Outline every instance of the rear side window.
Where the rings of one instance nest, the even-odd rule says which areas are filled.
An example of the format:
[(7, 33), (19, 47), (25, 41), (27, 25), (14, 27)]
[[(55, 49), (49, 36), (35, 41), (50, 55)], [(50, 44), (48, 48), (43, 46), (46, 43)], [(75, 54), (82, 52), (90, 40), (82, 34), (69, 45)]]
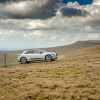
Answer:
[(31, 54), (35, 53), (36, 54), (40, 54), (44, 52), (45, 51), (39, 50), (30, 50), (23, 53), (26, 54)]
[(33, 51), (26, 51), (25, 54), (33, 54), (35, 52)]
[(40, 54), (44, 52), (41, 50), (34, 50), (34, 53), (37, 53)]

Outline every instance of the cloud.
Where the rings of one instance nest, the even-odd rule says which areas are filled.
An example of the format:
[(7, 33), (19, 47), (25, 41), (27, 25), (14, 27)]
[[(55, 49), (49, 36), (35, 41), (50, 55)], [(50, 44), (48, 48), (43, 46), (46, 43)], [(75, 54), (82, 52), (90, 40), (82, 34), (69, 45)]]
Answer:
[[(46, 17), (48, 14), (47, 15), (43, 15), (43, 14), (49, 12), (47, 11), (51, 11), (51, 5), (53, 2), (52, 0), (44, 0), (44, 3), (40, 0), (42, 3), (38, 4), (37, 2), (34, 2), (38, 0), (32, 1), (26, 0), (26, 1), (22, 1), (1, 3), (0, 6), (0, 13), (1, 11), (3, 15), (10, 17), (10, 19), (8, 18), (4, 19), (0, 19), (0, 46), (5, 47), (3, 48), (20, 47), (26, 48), (28, 47), (32, 48), (37, 47), (44, 47), (53, 46), (64, 45), (72, 43), (76, 41), (83, 40), (100, 39), (100, 6), (97, 6), (96, 3), (91, 6), (80, 6), (77, 4), (70, 4), (72, 3), (63, 6), (61, 7), (65, 7), (69, 5), (73, 7), (79, 8), (83, 10), (85, 10), (89, 12), (88, 16), (84, 17), (77, 16), (75, 17), (69, 17), (61, 15), (59, 15), (63, 12), (60, 12), (60, 14), (57, 14), (51, 18), (50, 17)], [(28, 18), (36, 17), (37, 15), (37, 18), (41, 16), (44, 17), (44, 16), (48, 19), (43, 20), (41, 19), (27, 19)], [(17, 18), (27, 18), (25, 19), (18, 19)], [(11, 19), (14, 18), (15, 18), (17, 19)], [(2, 44), (5, 43), (5, 45)], [(43, 11), (42, 13), (40, 12)]]
[(20, 1), (15, 2), (17, 1), (12, 1), (11, 3), (11, 1), (4, 3), (0, 3), (0, 15), (2, 16), (6, 15), (5, 16), (13, 18), (41, 18), (39, 19), (43, 18), (46, 18), (54, 15), (55, 14), (54, 9), (55, 3), (56, 5), (56, 0), (27, 0), (23, 1), (23, 0), (22, 1), (18, 0)]
[(70, 17), (75, 16), (79, 16), (86, 17), (87, 13), (88, 14), (85, 10), (76, 8), (69, 7), (65, 7), (60, 10), (61, 11), (63, 16), (67, 16)]
[[(64, 0), (4, 0), (4, 2), (3, 0), (1, 4), (0, 2), (0, 16), (4, 16), (12, 18), (32, 18), (41, 19), (45, 19), (56, 15), (56, 13), (59, 9), (62, 5), (63, 7), (62, 2)], [(83, 15), (87, 14), (84, 12), (86, 11), (81, 9), (79, 10), (78, 11), (80, 16)], [(76, 3), (69, 3), (65, 5), (69, 6), (67, 5), (72, 4), (72, 8), (74, 5), (78, 5), (76, 6), (79, 7), (79, 4), (75, 2)], [(65, 10), (65, 6), (61, 11), (63, 13), (67, 11), (68, 9), (67, 7)]]

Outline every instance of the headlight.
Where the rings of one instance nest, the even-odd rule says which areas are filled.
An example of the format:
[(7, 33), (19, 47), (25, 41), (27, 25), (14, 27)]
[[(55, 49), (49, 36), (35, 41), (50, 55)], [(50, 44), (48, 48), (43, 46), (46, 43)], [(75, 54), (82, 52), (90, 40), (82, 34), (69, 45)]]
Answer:
[(57, 55), (56, 53), (51, 55), (54, 57), (58, 56)]

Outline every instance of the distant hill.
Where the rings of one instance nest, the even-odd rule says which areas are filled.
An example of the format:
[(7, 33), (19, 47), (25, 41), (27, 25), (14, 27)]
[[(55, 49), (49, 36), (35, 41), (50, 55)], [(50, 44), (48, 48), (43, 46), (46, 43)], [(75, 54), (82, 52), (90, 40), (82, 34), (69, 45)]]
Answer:
[(66, 52), (70, 53), (69, 52), (83, 48), (88, 48), (93, 47), (99, 45), (100, 45), (100, 40), (90, 40), (86, 41), (78, 41), (72, 44), (68, 45), (60, 46), (56, 47), (48, 48), (48, 50), (53, 50), (61, 54), (68, 53)]
[[(78, 41), (72, 44), (63, 46), (60, 46), (48, 48), (42, 48), (42, 49), (50, 51), (54, 51), (58, 53), (59, 56), (63, 56), (62, 55), (66, 56), (70, 55), (73, 56), (79, 54), (80, 51), (78, 50), (82, 49), (86, 49), (87, 51), (87, 48), (90, 48), (90, 52), (92, 47), (100, 46), (100, 40), (90, 40), (88, 41)], [(16, 58), (17, 54), (19, 54), (24, 50), (16, 50), (14, 51), (0, 51), (0, 65), (1, 65), (5, 62), (3, 61), (4, 59), (4, 55), (6, 52), (7, 56), (7, 64), (17, 64), (18, 62), (17, 63)], [(25, 50), (27, 49), (23, 49)]]
[(81, 48), (92, 47), (98, 45), (100, 45), (100, 40), (89, 40), (87, 41), (78, 41), (70, 45), (66, 46), (68, 48), (77, 49)]

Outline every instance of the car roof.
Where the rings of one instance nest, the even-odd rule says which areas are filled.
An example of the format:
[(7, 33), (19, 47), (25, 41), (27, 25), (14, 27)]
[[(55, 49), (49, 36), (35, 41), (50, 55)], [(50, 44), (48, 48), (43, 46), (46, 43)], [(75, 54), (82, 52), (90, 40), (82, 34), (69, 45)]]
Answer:
[(30, 49), (22, 51), (25, 52), (23, 53), (30, 51), (35, 51), (42, 52), (46, 52), (46, 50), (38, 49)]

